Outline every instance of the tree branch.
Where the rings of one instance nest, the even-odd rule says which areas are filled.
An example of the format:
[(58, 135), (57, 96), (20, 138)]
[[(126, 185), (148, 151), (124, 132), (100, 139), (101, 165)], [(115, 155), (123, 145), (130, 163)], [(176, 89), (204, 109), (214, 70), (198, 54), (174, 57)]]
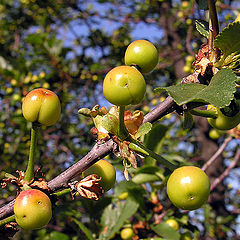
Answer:
[[(88, 154), (81, 159), (63, 172), (47, 183), (49, 188), (53, 192), (62, 188), (67, 187), (67, 183), (76, 176), (85, 170), (90, 166), (100, 159), (104, 157), (113, 151), (116, 147), (116, 146), (112, 139), (111, 139), (103, 143), (96, 143)], [(157, 106), (149, 113), (144, 117), (143, 123), (148, 122), (153, 122), (167, 114), (172, 112), (176, 109), (177, 105), (176, 105), (171, 97), (167, 97), (164, 101)], [(0, 208), (0, 219), (4, 218), (8, 216), (13, 213), (14, 200), (4, 206)]]
[(223, 181), (225, 177), (226, 178), (227, 177), (231, 170), (235, 167), (237, 163), (240, 158), (240, 149), (238, 149), (232, 162), (226, 170), (216, 179), (215, 180), (212, 184), (210, 190), (211, 191), (213, 191), (217, 185)]
[(224, 150), (227, 145), (232, 139), (231, 135), (230, 137), (226, 138), (224, 142), (223, 143), (212, 157), (206, 162), (202, 168), (203, 171), (207, 171), (205, 170), (219, 157)]

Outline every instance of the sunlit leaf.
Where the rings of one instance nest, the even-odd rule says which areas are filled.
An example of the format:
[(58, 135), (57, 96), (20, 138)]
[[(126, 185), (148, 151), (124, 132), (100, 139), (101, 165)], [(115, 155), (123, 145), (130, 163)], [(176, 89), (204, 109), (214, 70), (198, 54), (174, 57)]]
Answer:
[(201, 84), (196, 83), (182, 84), (172, 86), (163, 88), (157, 88), (156, 91), (160, 90), (165, 89), (178, 105), (182, 105), (191, 102), (198, 102), (209, 103), (217, 107), (224, 107), (229, 105), (234, 96), (236, 89), (235, 81), (238, 80), (236, 76), (231, 70), (227, 69), (222, 69), (215, 74), (211, 80), (210, 84), (208, 86)]

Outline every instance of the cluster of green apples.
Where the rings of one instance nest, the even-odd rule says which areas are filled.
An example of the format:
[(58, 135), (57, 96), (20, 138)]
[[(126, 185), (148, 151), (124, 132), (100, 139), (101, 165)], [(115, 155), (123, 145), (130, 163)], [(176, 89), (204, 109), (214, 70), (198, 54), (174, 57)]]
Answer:
[[(47, 194), (40, 190), (36, 189), (28, 189), (22, 191), (17, 197), (14, 204), (14, 212), (16, 221), (21, 228), (26, 229), (33, 230), (42, 228), (48, 224), (52, 216), (52, 208), (51, 201)], [(59, 99), (57, 95), (53, 92), (47, 89), (43, 88), (38, 88), (29, 92), (26, 96), (23, 101), (22, 108), (22, 112), (25, 119), (30, 122), (45, 126), (50, 126), (55, 124), (59, 118), (61, 111), (61, 107)], [(101, 179), (100, 184), (105, 192), (109, 190), (114, 186), (116, 178), (116, 173), (115, 169), (112, 164), (105, 160), (100, 160), (83, 172), (83, 178), (91, 174), (97, 174)]]
[(158, 62), (158, 52), (156, 48), (153, 44), (146, 40), (136, 40), (129, 45), (126, 50), (124, 59), (125, 65), (120, 66), (116, 67), (109, 71), (105, 77), (103, 84), (103, 92), (106, 99), (111, 103), (118, 106), (137, 105), (142, 101), (146, 91), (146, 83), (144, 77), (141, 73), (148, 73), (152, 71), (156, 66)]

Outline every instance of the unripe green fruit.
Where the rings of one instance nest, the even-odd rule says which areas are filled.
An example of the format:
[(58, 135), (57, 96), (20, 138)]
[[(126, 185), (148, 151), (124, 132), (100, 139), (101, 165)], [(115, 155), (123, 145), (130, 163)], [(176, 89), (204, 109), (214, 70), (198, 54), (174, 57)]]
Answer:
[(132, 238), (134, 234), (133, 229), (131, 228), (126, 228), (122, 229), (120, 234), (121, 238), (121, 239), (125, 240), (129, 240), (132, 239)]
[(33, 122), (38, 122), (43, 125), (48, 126), (55, 124), (58, 119), (59, 119), (61, 111), (61, 108), (59, 99), (56, 94), (49, 90), (42, 88), (37, 88), (39, 89), (35, 89), (28, 93), (24, 99), (22, 106), (22, 110), (24, 118), (28, 121)]
[(103, 83), (103, 90), (105, 98), (111, 103), (118, 106), (125, 106), (131, 104), (135, 105), (141, 102), (143, 98), (146, 91), (146, 84), (144, 78), (140, 72), (134, 67), (126, 66), (118, 66), (109, 71), (106, 76)]
[(181, 235), (180, 240), (192, 240), (193, 238), (190, 232), (186, 232), (182, 234)]
[(167, 183), (167, 190), (168, 196), (171, 202), (177, 207), (181, 209), (188, 210), (194, 210), (199, 208), (207, 201), (210, 191), (210, 184), (208, 176), (206, 175), (204, 171), (197, 167), (191, 166), (185, 166), (176, 169), (170, 176)]
[(20, 193), (16, 199), (14, 205), (14, 212), (16, 221), (21, 228), (30, 230), (39, 229), (47, 225), (50, 220), (52, 216), (52, 211), (51, 202), (49, 198), (46, 194), (39, 190), (35, 189), (29, 189)]
[(212, 128), (209, 132), (209, 136), (210, 138), (216, 140), (217, 138), (218, 140), (221, 135), (218, 131), (219, 130), (217, 130), (213, 128), (213, 130)]
[(115, 169), (112, 164), (105, 160), (100, 160), (94, 164), (82, 173), (83, 177), (85, 177), (92, 174), (96, 174), (98, 177), (102, 177), (101, 178), (100, 184), (104, 191), (105, 192), (106, 192), (111, 189), (114, 185), (116, 180), (116, 173)]
[(126, 50), (125, 55), (125, 64), (128, 65), (137, 65), (142, 73), (148, 73), (152, 71), (156, 66), (158, 62), (158, 52), (156, 48), (151, 42), (144, 40), (136, 40), (130, 44)]
[[(208, 105), (208, 110), (215, 110), (218, 115), (217, 118), (208, 118), (208, 121), (210, 125), (214, 128), (218, 130), (229, 130), (237, 126), (240, 122), (240, 111), (238, 111), (235, 115), (231, 117), (224, 115), (220, 109), (212, 105)], [(240, 108), (239, 104), (239, 101), (236, 101), (236, 105), (237, 103)]]
[(167, 224), (171, 227), (176, 231), (179, 229), (179, 225), (177, 221), (174, 219), (169, 219), (166, 221), (166, 225)]

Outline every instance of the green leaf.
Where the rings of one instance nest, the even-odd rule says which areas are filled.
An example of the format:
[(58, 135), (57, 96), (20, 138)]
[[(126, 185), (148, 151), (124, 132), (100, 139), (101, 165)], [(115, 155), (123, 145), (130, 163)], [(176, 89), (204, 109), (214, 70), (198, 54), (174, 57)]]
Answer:
[(209, 35), (208, 23), (204, 21), (196, 20), (195, 22), (197, 31), (202, 35), (208, 39)]
[(152, 128), (150, 132), (145, 136), (144, 145), (151, 150), (159, 154), (162, 146), (162, 142), (166, 134), (170, 127), (162, 124), (155, 124)]
[(238, 22), (234, 22), (230, 24), (225, 28), (223, 30), (217, 37), (214, 42), (215, 46), (219, 48), (223, 51), (224, 54), (230, 54), (236, 52), (240, 52), (240, 40), (239, 42), (240, 36), (240, 23)]
[(152, 128), (152, 124), (150, 122), (146, 122), (148, 123), (145, 123), (139, 127), (138, 131), (135, 136), (137, 138), (141, 138), (139, 137), (146, 135)]
[(87, 238), (86, 239), (90, 240), (94, 240), (92, 232), (82, 223), (76, 219), (74, 218), (71, 219), (78, 225), (79, 229), (80, 228)]
[(142, 166), (144, 167), (138, 168), (138, 169), (135, 174), (135, 175), (132, 179), (133, 182), (137, 184), (142, 184), (147, 182), (151, 182), (163, 180), (164, 176), (162, 175), (162, 171), (159, 167), (155, 166), (147, 165)]
[(128, 182), (124, 180), (124, 181), (119, 182), (115, 187), (114, 192), (115, 196), (117, 196), (124, 192), (127, 192), (132, 190), (133, 189), (137, 189), (135, 190), (140, 191), (141, 189), (141, 187), (140, 187), (136, 184), (131, 181), (128, 181)]
[(184, 120), (183, 123), (183, 129), (190, 129), (193, 125), (194, 121), (193, 120), (192, 114), (188, 112), (184, 112), (183, 115)]
[(69, 236), (68, 236), (65, 234), (55, 231), (54, 231), (49, 234), (49, 238), (47, 239), (52, 240), (70, 240)]
[(159, 181), (160, 179), (157, 175), (153, 175), (148, 173), (141, 173), (136, 175), (132, 178), (132, 181), (137, 184), (143, 184), (148, 182), (152, 182)]
[(103, 227), (103, 231), (101, 233), (99, 237), (99, 240), (107, 240), (111, 238), (116, 232), (118, 232), (126, 220), (132, 216), (137, 210), (139, 205), (137, 202), (130, 200), (132, 199), (128, 199), (124, 202), (122, 201), (115, 204), (111, 204), (106, 208), (105, 209), (101, 218), (101, 223)]
[(209, 103), (217, 107), (224, 107), (229, 105), (234, 96), (236, 89), (235, 80), (236, 82), (237, 78), (233, 71), (228, 69), (222, 69), (215, 74), (211, 80), (210, 84), (208, 86), (201, 84), (196, 83), (182, 84), (177, 85), (163, 88), (157, 88), (156, 91), (160, 90), (165, 89), (178, 105), (185, 104), (189, 102), (202, 102)]
[(180, 234), (167, 224), (163, 222), (155, 226), (153, 225), (151, 225), (151, 229), (158, 235), (162, 237), (166, 240), (179, 240), (180, 238)]
[(240, 40), (239, 42), (240, 36), (240, 22), (234, 22), (230, 24), (225, 28), (223, 30), (217, 37), (214, 42), (215, 46), (219, 48), (222, 52), (223, 54), (219, 61), (215, 65), (218, 67), (228, 66), (227, 67), (232, 69), (238, 67), (240, 64)]
[[(162, 124), (157, 124), (153, 125), (152, 129), (145, 137), (144, 141), (144, 145), (149, 149), (159, 154), (161, 153), (162, 145), (164, 138), (166, 135), (166, 134), (170, 129), (170, 127)], [(156, 160), (149, 156), (148, 155), (145, 159), (145, 163), (151, 165), (155, 165), (156, 161)]]

